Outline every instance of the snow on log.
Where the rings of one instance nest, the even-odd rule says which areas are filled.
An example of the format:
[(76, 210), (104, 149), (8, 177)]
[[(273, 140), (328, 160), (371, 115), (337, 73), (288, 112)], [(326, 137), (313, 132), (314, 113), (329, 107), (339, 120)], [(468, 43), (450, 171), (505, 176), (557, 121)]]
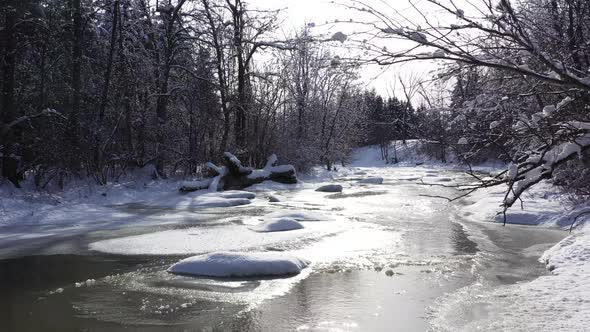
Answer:
[(296, 170), (292, 165), (281, 165), (275, 166), (278, 160), (277, 156), (273, 154), (269, 157), (265, 166), (263, 169), (254, 169), (243, 166), (240, 160), (236, 156), (226, 151), (223, 155), (223, 166), (218, 166), (210, 162), (205, 165), (216, 175), (212, 178), (208, 178), (198, 181), (185, 181), (180, 189), (181, 192), (188, 192), (206, 189), (213, 191), (235, 189), (241, 189), (268, 180), (288, 184), (292, 184), (297, 183)]
[(308, 266), (309, 262), (294, 256), (287, 255), (279, 253), (250, 253), (228, 252), (219, 252), (215, 253), (195, 256), (184, 259), (171, 266), (167, 271), (174, 274), (215, 277), (242, 277), (271, 276), (294, 275), (300, 273), (302, 269)]

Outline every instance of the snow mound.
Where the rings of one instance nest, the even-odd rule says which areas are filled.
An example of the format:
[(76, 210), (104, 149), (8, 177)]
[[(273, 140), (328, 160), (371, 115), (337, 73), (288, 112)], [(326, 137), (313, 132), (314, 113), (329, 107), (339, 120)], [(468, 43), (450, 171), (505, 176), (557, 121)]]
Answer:
[(283, 217), (282, 218), (272, 219), (266, 220), (257, 225), (249, 228), (257, 232), (272, 232), (287, 231), (299, 229), (303, 228), (304, 226), (293, 218)]
[(370, 177), (358, 181), (357, 183), (364, 184), (382, 184), (384, 179), (381, 177)]
[(293, 256), (276, 253), (249, 253), (227, 252), (219, 252), (209, 254), (190, 257), (180, 261), (171, 266), (167, 271), (176, 274), (215, 277), (243, 277), (292, 275), (300, 273), (302, 269), (308, 266), (310, 262)]
[(314, 191), (323, 192), (342, 192), (343, 187), (341, 185), (335, 184), (328, 184), (330, 185), (325, 185), (318, 188)]
[[(525, 211), (515, 210), (517, 211), (510, 210), (506, 212), (507, 221), (511, 224), (530, 225), (537, 225), (541, 224), (547, 220), (547, 215), (544, 215), (537, 212)], [(504, 218), (502, 214), (499, 214), (494, 217), (494, 221), (500, 223), (504, 222)]]

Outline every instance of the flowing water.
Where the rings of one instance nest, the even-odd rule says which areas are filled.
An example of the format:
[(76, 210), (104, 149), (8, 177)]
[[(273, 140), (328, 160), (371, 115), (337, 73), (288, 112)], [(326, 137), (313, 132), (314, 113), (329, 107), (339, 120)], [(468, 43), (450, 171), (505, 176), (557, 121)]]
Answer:
[[(3, 331), (161, 331), (394, 331), (460, 330), (467, 323), (489, 315), (489, 305), (460, 306), (456, 303), (468, 303), (474, 294), (466, 291), (476, 285), (481, 289), (490, 289), (533, 279), (547, 272), (537, 259), (544, 250), (565, 236), (564, 232), (520, 226), (503, 227), (488, 222), (466, 223), (457, 216), (456, 207), (441, 199), (422, 196), (452, 196), (454, 189), (416, 184), (416, 177), (428, 177), (444, 183), (461, 180), (461, 173), (420, 168), (366, 168), (357, 177), (376, 175), (386, 178), (382, 185), (347, 185), (356, 181), (354, 177), (338, 179), (346, 186), (343, 194), (318, 193), (304, 188), (279, 192), (287, 198), (284, 203), (270, 205), (261, 199), (246, 207), (203, 210), (195, 220), (176, 224), (97, 231), (72, 238), (61, 238), (53, 246), (66, 249), (63, 254), (39, 255), (44, 244), (28, 248), (30, 256), (0, 260), (0, 321)], [(249, 217), (292, 208), (322, 211), (346, 220), (335, 224), (338, 229), (315, 236), (286, 240), (249, 249), (284, 251), (307, 258), (314, 263), (297, 277), (272, 279), (211, 279), (174, 276), (164, 271), (169, 265), (188, 255), (116, 255), (88, 250), (89, 244), (105, 239), (120, 238), (123, 243), (132, 235), (147, 233), (164, 234), (173, 228), (176, 232), (223, 229), (240, 225)], [(160, 213), (170, 215), (176, 212), (135, 205), (117, 207), (137, 213), (138, 217)], [(165, 235), (162, 241), (138, 242), (138, 247), (165, 247)]]

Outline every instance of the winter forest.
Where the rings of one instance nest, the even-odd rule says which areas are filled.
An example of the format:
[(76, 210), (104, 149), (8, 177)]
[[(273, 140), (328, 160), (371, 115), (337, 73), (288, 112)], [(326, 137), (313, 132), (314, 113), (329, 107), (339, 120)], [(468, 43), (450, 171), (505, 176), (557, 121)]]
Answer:
[[(476, 255), (466, 249), (474, 242), (480, 252), (487, 246), (472, 238), (484, 237), (508, 252), (487, 263), (494, 269), (505, 265), (534, 266), (540, 258), (544, 272), (506, 272), (507, 277), (482, 284), (446, 285), (442, 294), (427, 293), (426, 303), (444, 303), (432, 311), (433, 320), (406, 326), (407, 331), (470, 331), (485, 325), (484, 330), (569, 331), (583, 329), (590, 316), (590, 283), (576, 278), (590, 274), (585, 265), (567, 262), (589, 259), (590, 236), (585, 236), (584, 219), (590, 216), (590, 8), (589, 0), (345, 0), (341, 1), (193, 0), (0, 0), (0, 201), (0, 258), (13, 256), (30, 237), (42, 239), (28, 255), (36, 255), (63, 229), (69, 241), (86, 233), (85, 249), (111, 254), (162, 255), (211, 254), (207, 259), (243, 262), (237, 275), (256, 266), (245, 253), (229, 258), (211, 253), (266, 247), (254, 260), (261, 264), (268, 253), (288, 251), (306, 259), (268, 259), (282, 267), (296, 265), (296, 275), (309, 264), (311, 277), (302, 277), (289, 288), (312, 283), (316, 274), (368, 269), (341, 265), (340, 255), (328, 264), (297, 245), (306, 241), (324, 241), (333, 226), (321, 226), (329, 219), (351, 232), (348, 240), (371, 252), (369, 271), (409, 280), (411, 285), (425, 273), (416, 266), (429, 266), (444, 279), (450, 270), (465, 271), (467, 262), (444, 258), (442, 264), (429, 258), (452, 247), (463, 255)], [(174, 233), (176, 237), (156, 237), (154, 229), (123, 234), (121, 227), (140, 216), (150, 219), (150, 227), (165, 225), (164, 212), (183, 222), (222, 206), (229, 230), (200, 239), (210, 247), (185, 247), (154, 252), (144, 244), (162, 241), (189, 243), (187, 234)], [(431, 244), (432, 255), (412, 251), (420, 236), (392, 235), (382, 219), (419, 216), (424, 220), (449, 219), (449, 226), (428, 226), (432, 236), (451, 238), (450, 244)], [(185, 325), (202, 331), (273, 331), (273, 320), (265, 315), (272, 310), (261, 305), (262, 323), (240, 312), (230, 324), (219, 314), (220, 325)], [(450, 306), (468, 303), (457, 294), (480, 296), (494, 308), (485, 320), (458, 325)], [(238, 231), (232, 217), (258, 216), (255, 207), (269, 212), (253, 232), (280, 232), (281, 238), (254, 237), (252, 229)], [(553, 282), (561, 286), (555, 292), (565, 298), (562, 311), (576, 310), (571, 319), (556, 319), (551, 294), (533, 301), (533, 292), (553, 287)], [(385, 331), (388, 324), (357, 319), (352, 326), (328, 325), (347, 331)], [(150, 312), (171, 314), (200, 304), (177, 297)], [(113, 236), (87, 235), (98, 230), (81, 219), (100, 220), (107, 215)], [(496, 226), (510, 224), (544, 226), (543, 231), (472, 226), (483, 221), (494, 221)], [(521, 294), (511, 309), (515, 318), (498, 318), (510, 305), (496, 299), (508, 294)], [(382, 255), (381, 248), (365, 247), (366, 243), (397, 243), (405, 249)], [(212, 267), (181, 266), (188, 258), (166, 270), (181, 275)], [(0, 316), (16, 330), (36, 330), (15, 317)], [(520, 309), (528, 308), (547, 319), (532, 324)], [(360, 284), (370, 283), (388, 289), (382, 280), (369, 278), (359, 272)], [(272, 215), (280, 204), (306, 212)], [(95, 287), (96, 280), (80, 271), (81, 286)], [(135, 299), (148, 310), (155, 300), (146, 295)], [(410, 225), (393, 223), (410, 233), (430, 232)], [(377, 229), (352, 224), (379, 218)], [(559, 281), (545, 279), (545, 265), (550, 272), (557, 268)], [(295, 232), (303, 232), (296, 245), (271, 247), (295, 239)], [(400, 263), (399, 251), (421, 261)], [(225, 236), (242, 242), (210, 245)], [(114, 238), (131, 234), (134, 240), (125, 245)], [(0, 259), (0, 281), (11, 284), (1, 271), (8, 266)], [(51, 284), (51, 295), (65, 291), (61, 284)], [(175, 288), (186, 287), (177, 279), (163, 279)], [(271, 203), (256, 205), (255, 195), (267, 197)], [(311, 331), (323, 331), (321, 323), (304, 325)], [(443, 206), (459, 210), (440, 216)], [(279, 330), (300, 330), (297, 325), (280, 326)], [(122, 286), (109, 277), (109, 290)], [(252, 202), (252, 210), (232, 210)], [(316, 208), (330, 216), (310, 215)], [(94, 207), (82, 218), (83, 205)], [(521, 239), (509, 245), (497, 239)], [(336, 192), (322, 198), (315, 192)], [(217, 189), (241, 189), (217, 194)], [(18, 229), (19, 223), (38, 228)], [(300, 20), (293, 10), (306, 13)], [(534, 254), (520, 253), (536, 247)]]
[[(309, 23), (291, 31), (280, 30), (281, 10), (252, 9), (246, 1), (76, 1), (4, 1), (1, 9), (2, 175), (16, 185), (28, 174), (33, 174), (38, 187), (74, 176), (90, 176), (102, 184), (131, 169), (153, 164), (159, 176), (199, 173), (204, 162), (218, 159), (221, 152), (231, 151), (256, 167), (264, 163), (266, 156), (274, 152), (300, 169), (320, 163), (331, 169), (336, 161), (344, 162), (354, 146), (414, 138), (437, 144), (439, 157), (444, 162), (447, 149), (453, 149), (467, 161), (491, 157), (514, 162), (517, 177), (526, 176), (544, 162), (542, 158), (564, 144), (572, 146), (533, 178), (556, 177), (577, 194), (587, 195), (587, 183), (576, 180), (578, 173), (586, 174), (584, 158), (565, 164), (573, 155), (585, 152), (589, 58), (588, 37), (590, 6), (584, 1), (482, 1), (472, 16), (452, 3), (427, 1), (454, 19), (448, 24), (426, 21), (427, 26), (419, 26), (359, 1), (345, 2), (351, 22), (325, 22), (335, 26), (355, 23), (368, 27), (359, 41), (339, 31), (326, 35), (315, 35), (316, 23)], [(382, 96), (359, 81), (359, 72), (368, 64), (386, 65), (425, 59), (446, 60), (432, 77), (392, 78), (404, 87), (400, 96)], [(380, 45), (390, 40), (414, 42), (407, 48), (392, 50)], [(339, 55), (337, 48), (346, 47), (360, 51), (355, 55)]]

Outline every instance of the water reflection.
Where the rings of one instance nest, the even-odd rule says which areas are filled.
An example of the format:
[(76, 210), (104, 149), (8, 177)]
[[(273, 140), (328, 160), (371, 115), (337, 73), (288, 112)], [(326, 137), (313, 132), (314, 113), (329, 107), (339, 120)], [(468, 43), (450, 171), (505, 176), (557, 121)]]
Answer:
[(451, 229), (450, 240), (453, 245), (455, 250), (455, 254), (459, 255), (468, 254), (474, 254), (479, 251), (476, 243), (470, 240), (467, 235), (462, 225), (455, 222), (451, 222), (450, 225)]

